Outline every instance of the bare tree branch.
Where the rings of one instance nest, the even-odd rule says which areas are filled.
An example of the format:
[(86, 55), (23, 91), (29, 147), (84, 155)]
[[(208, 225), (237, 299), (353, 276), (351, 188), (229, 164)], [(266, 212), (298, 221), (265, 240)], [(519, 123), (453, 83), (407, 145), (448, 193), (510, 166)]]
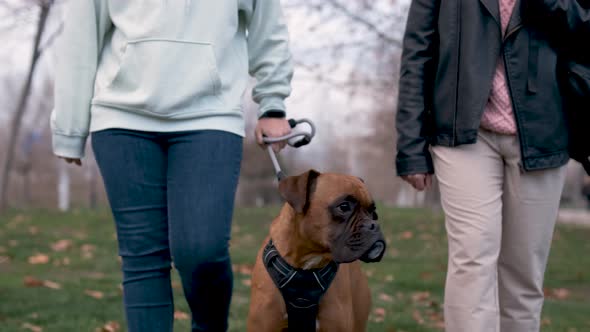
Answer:
[(397, 47), (401, 48), (402, 44), (400, 40), (394, 38), (382, 31), (373, 23), (367, 19), (355, 13), (338, 1), (336, 0), (323, 0), (347, 16), (354, 21), (361, 24), (374, 33), (381, 39)]

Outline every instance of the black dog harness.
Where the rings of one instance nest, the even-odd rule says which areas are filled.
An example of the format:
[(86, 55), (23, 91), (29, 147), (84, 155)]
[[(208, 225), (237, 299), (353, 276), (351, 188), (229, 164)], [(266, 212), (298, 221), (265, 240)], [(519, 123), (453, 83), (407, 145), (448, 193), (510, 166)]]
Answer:
[(319, 309), (319, 304), (320, 300), (327, 290), (336, 275), (338, 268), (338, 264), (333, 261), (323, 268), (306, 270), (294, 268), (281, 257), (271, 239), (264, 249), (263, 254), (263, 262), (271, 278), (281, 293), (287, 309), (288, 319), (288, 330), (294, 332), (308, 332), (316, 331), (316, 321)]

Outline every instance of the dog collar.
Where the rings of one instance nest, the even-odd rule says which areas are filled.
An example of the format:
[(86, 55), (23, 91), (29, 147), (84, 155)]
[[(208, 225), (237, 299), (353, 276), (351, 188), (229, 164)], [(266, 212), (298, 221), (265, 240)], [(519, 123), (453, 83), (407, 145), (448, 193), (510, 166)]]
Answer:
[(263, 251), (263, 262), (271, 278), (281, 293), (287, 309), (289, 331), (307, 332), (316, 331), (316, 321), (319, 308), (319, 303), (322, 297), (325, 293), (336, 275), (338, 268), (338, 264), (332, 260), (324, 268), (306, 270), (295, 268), (288, 264), (280, 255), (271, 239), (265, 247)]

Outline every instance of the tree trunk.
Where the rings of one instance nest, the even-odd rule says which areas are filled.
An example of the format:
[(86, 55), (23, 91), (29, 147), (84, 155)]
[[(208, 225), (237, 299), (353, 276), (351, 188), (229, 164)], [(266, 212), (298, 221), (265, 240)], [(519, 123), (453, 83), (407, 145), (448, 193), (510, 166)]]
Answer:
[(34, 72), (40, 56), (39, 47), (43, 33), (52, 3), (52, 1), (44, 1), (40, 3), (39, 18), (34, 42), (30, 65), (26, 81), (19, 100), (11, 125), (7, 142), (7, 153), (3, 165), (0, 192), (0, 212), (6, 209), (8, 200), (7, 195), (8, 186), (11, 168), (15, 158), (15, 148), (18, 140), (20, 128), (25, 111), (33, 80)]

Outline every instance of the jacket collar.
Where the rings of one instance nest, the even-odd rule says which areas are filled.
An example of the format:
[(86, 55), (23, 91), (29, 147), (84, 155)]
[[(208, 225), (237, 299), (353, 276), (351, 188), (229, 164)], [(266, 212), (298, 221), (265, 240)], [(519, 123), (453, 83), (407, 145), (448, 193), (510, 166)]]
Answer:
[[(500, 0), (480, 0), (480, 1), (484, 7), (490, 14), (498, 25), (501, 26), (499, 3)], [(516, 0), (515, 7), (511, 17), (508, 25), (507, 30), (509, 32), (517, 27), (522, 24), (522, 20), (521, 16), (522, 12), (521, 7), (522, 5), (521, 0)]]

